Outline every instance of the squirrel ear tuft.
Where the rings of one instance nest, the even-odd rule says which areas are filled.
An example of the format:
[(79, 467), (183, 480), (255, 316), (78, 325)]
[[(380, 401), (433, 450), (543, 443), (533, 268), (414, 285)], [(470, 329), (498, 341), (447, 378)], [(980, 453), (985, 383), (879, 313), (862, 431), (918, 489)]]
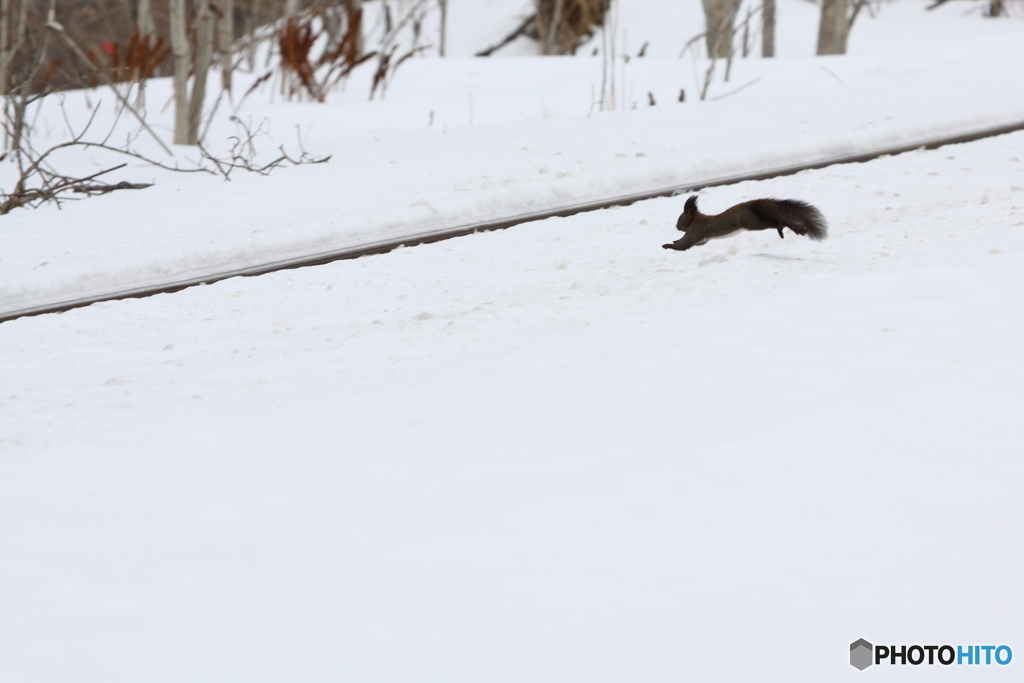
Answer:
[(692, 213), (697, 211), (697, 195), (691, 195), (687, 200), (684, 206), (684, 213)]

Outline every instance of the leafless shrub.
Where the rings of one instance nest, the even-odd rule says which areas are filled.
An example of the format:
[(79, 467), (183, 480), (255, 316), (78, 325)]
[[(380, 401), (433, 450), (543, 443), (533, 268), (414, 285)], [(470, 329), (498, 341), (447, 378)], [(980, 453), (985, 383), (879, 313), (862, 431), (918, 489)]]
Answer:
[(370, 98), (372, 100), (379, 88), (382, 99), (386, 92), (389, 82), (393, 77), (398, 68), (405, 62), (427, 48), (427, 46), (414, 48), (397, 59), (393, 59), (398, 50), (398, 46), (392, 46), (388, 52), (377, 53), (378, 63), (372, 80)]
[(47, 202), (54, 202), (59, 206), (68, 199), (68, 194), (79, 194), (90, 196), (126, 189), (143, 189), (151, 184), (126, 182), (108, 183), (96, 180), (102, 176), (122, 168), (127, 164), (121, 163), (85, 176), (75, 176), (59, 171), (53, 162), (53, 157), (59, 152), (70, 148), (107, 147), (107, 139), (95, 144), (84, 139), (91, 127), (97, 111), (95, 109), (87, 124), (69, 140), (53, 145), (42, 151), (36, 151), (29, 138), (22, 133), (14, 135), (15, 131), (10, 130), (10, 125), (24, 125), (24, 117), (10, 121), (6, 116), (3, 124), (8, 136), (17, 138), (20, 142), (1, 158), (6, 158), (10, 153), (18, 169), (18, 177), (10, 193), (0, 190), (0, 216), (20, 207), (35, 207)]
[[(361, 8), (347, 3), (344, 7), (346, 12), (345, 31), (334, 30), (333, 16), (323, 10), (316, 10), (304, 18), (290, 18), (285, 21), (278, 35), (278, 47), (280, 54), (280, 66), (285, 79), (285, 89), (289, 97), (297, 97), (303, 92), (315, 101), (323, 102), (329, 89), (350, 74), (356, 67), (377, 55), (377, 51), (360, 54), (361, 38)], [(311, 56), (318, 43), (324, 46), (318, 58)]]
[[(145, 189), (153, 184), (126, 181), (108, 182), (100, 178), (126, 167), (126, 163), (112, 163), (96, 172), (83, 175), (61, 171), (61, 155), (69, 151), (101, 150), (108, 159), (118, 156), (133, 158), (169, 171), (214, 174), (228, 181), (236, 170), (266, 175), (279, 167), (326, 163), (331, 157), (318, 157), (306, 152), (298, 135), (298, 153), (289, 153), (282, 144), (278, 148), (279, 154), (268, 162), (259, 160), (255, 142), (266, 134), (265, 121), (255, 128), (235, 116), (231, 118), (236, 127), (236, 134), (230, 137), (227, 153), (219, 156), (200, 144), (198, 160), (171, 163), (137, 152), (133, 145), (146, 128), (140, 127), (129, 134), (122, 145), (112, 144), (111, 139), (123, 115), (128, 109), (123, 99), (106, 134), (93, 135), (94, 123), (103, 103), (95, 104), (87, 122), (77, 132), (72, 125), (61, 99), (59, 107), (69, 134), (68, 139), (41, 149), (35, 147), (27, 114), (31, 106), (40, 104), (45, 97), (64, 97), (46, 90), (30, 94), (27, 83), (22, 83), (4, 99), (3, 116), (0, 124), (9, 143), (8, 150), (0, 159), (16, 166), (16, 177), (10, 191), (0, 187), (0, 216), (18, 208), (33, 208), (51, 202), (60, 207), (63, 202), (123, 190)], [(33, 86), (39, 82), (36, 74), (30, 74)], [(40, 58), (38, 67), (46, 61)]]
[(982, 8), (981, 12), (982, 16), (992, 18), (1011, 17), (1024, 18), (1024, 0), (982, 0)]
[[(327, 163), (331, 156), (317, 157), (306, 151), (297, 127), (298, 154), (288, 152), (283, 144), (278, 146), (278, 154), (269, 161), (260, 161), (256, 143), (259, 138), (267, 136), (265, 120), (256, 128), (236, 117), (230, 118), (236, 124), (236, 134), (229, 137), (230, 146), (225, 154), (219, 155), (199, 144), (200, 157), (196, 161), (170, 164), (135, 151), (131, 146), (141, 131), (131, 134), (123, 147), (111, 144), (110, 139), (117, 120), (103, 138), (91, 139), (86, 136), (92, 129), (99, 108), (98, 104), (87, 123), (68, 140), (37, 151), (27, 137), (22, 136), (22, 145), (0, 157), (1, 161), (11, 156), (19, 172), (11, 191), (0, 190), (0, 215), (4, 215), (17, 208), (34, 208), (49, 202), (57, 204), (87, 196), (95, 196), (121, 190), (136, 190), (150, 187), (153, 183), (105, 182), (98, 178), (125, 168), (126, 163), (113, 164), (97, 172), (82, 176), (72, 175), (59, 170), (55, 158), (62, 152), (74, 149), (84, 150), (93, 149), (140, 160), (150, 165), (174, 172), (213, 174), (230, 182), (232, 174), (238, 171), (267, 175), (275, 169), (283, 167)], [(12, 123), (5, 119), (4, 128)]]
[(576, 50), (593, 35), (598, 27), (604, 26), (612, 0), (535, 0), (535, 11), (524, 18), (518, 26), (500, 41), (475, 54), (479, 57), (490, 56), (521, 36), (526, 36), (540, 43), (541, 53), (547, 55), (575, 54)]
[(170, 48), (161, 37), (142, 34), (136, 29), (123, 47), (112, 41), (105, 41), (100, 45), (108, 57), (111, 82), (142, 82), (154, 76), (157, 70), (170, 54)]
[[(237, 132), (230, 139), (226, 154), (221, 156), (200, 145), (197, 160), (172, 163), (140, 153), (132, 146), (141, 134), (148, 133), (170, 158), (174, 154), (147, 123), (144, 112), (127, 101), (133, 86), (141, 93), (145, 80), (155, 74), (171, 52), (160, 37), (135, 29), (122, 41), (102, 40), (98, 52), (79, 40), (91, 40), (74, 34), (68, 23), (57, 21), (57, 0), (52, 0), (40, 33), (28, 42), (29, 20), (16, 22), (16, 38), (12, 39), (9, 2), (5, 0), (0, 16), (0, 75), (4, 88), (0, 121), (7, 151), (0, 158), (15, 167), (14, 180), (10, 189), (0, 187), (0, 216), (20, 207), (30, 208), (53, 202), (59, 206), (66, 201), (118, 191), (148, 188), (152, 183), (105, 180), (111, 173), (125, 168), (126, 163), (116, 163), (115, 155), (130, 157), (169, 171), (210, 173), (228, 180), (237, 170), (265, 175), (282, 166), (324, 163), (330, 158), (310, 155), (299, 142), (299, 153), (289, 153), (280, 145), (278, 154), (268, 162), (259, 160), (254, 141), (266, 133), (263, 124), (255, 129), (232, 116)], [(87, 123), (78, 130), (71, 124), (62, 99), (59, 105), (68, 132), (63, 141), (44, 147), (36, 145), (28, 113), (31, 107), (42, 107), (44, 98), (58, 96), (61, 88), (106, 85), (117, 100), (113, 120), (105, 136), (93, 126), (101, 106), (97, 103)], [(320, 92), (334, 76), (337, 65), (350, 69), (357, 60), (356, 31), (349, 31), (349, 37), (334, 41), (317, 65), (328, 67)], [(101, 152), (98, 158), (111, 161), (98, 171), (78, 174), (62, 170), (75, 163), (65, 154), (89, 150)], [(196, 16), (201, 19), (205, 12), (207, 24), (192, 37), (208, 47), (212, 43), (210, 17), (223, 5), (206, 0)], [(132, 115), (139, 125), (120, 145), (110, 141), (123, 116)], [(208, 55), (196, 58), (197, 76), (206, 72), (200, 66), (209, 63)], [(23, 0), (18, 16), (29, 17), (27, 0)], [(202, 100), (194, 111), (197, 129)], [(35, 53), (26, 53), (25, 44), (34, 45)], [(315, 94), (316, 81), (308, 82)]]
[[(376, 59), (370, 90), (370, 99), (384, 94), (397, 69), (405, 62), (431, 47), (422, 43), (424, 22), (428, 12), (438, 8), (431, 0), (415, 0), (401, 5), (402, 14), (395, 15), (389, 2), (381, 2), (377, 25), (370, 29), (377, 48), (366, 52), (364, 45), (368, 38), (364, 31), (361, 3), (345, 0), (342, 4), (328, 7), (315, 7), (302, 14), (283, 20), (276, 34), (275, 46), (280, 57), (279, 67), (283, 76), (281, 89), (287, 98), (305, 97), (322, 103), (330, 90), (344, 81), (358, 66)], [(272, 71), (260, 77), (243, 99), (270, 77)]]
[(536, 0), (536, 11), (532, 37), (539, 41), (542, 54), (556, 55), (561, 54), (573, 54), (580, 45), (593, 35), (596, 28), (603, 25), (611, 0)]
[(203, 168), (207, 170), (212, 169), (226, 181), (230, 181), (232, 173), (237, 170), (265, 175), (277, 168), (287, 165), (295, 166), (327, 163), (332, 156), (317, 157), (308, 153), (302, 144), (301, 131), (296, 127), (299, 156), (294, 156), (288, 153), (283, 145), (278, 146), (279, 155), (269, 162), (257, 162), (256, 139), (267, 136), (265, 119), (254, 129), (251, 122), (247, 123), (232, 115), (231, 120), (235, 123), (237, 132), (229, 138), (230, 147), (226, 155), (219, 157), (211, 153), (200, 143), (199, 147), (203, 161), (208, 162)]

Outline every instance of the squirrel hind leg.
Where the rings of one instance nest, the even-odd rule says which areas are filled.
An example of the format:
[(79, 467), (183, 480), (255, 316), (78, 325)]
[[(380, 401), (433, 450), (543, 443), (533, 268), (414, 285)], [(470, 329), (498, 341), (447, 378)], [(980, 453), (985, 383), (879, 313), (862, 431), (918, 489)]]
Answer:
[(777, 230), (781, 239), (784, 239), (783, 228), (782, 226), (777, 226)]

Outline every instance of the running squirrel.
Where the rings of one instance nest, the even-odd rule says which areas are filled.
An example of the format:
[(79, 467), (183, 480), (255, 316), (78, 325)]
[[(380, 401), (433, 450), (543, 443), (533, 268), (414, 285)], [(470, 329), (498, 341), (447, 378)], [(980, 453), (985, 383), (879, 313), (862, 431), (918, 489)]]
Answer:
[(694, 246), (704, 245), (708, 240), (731, 236), (745, 230), (776, 229), (783, 239), (783, 228), (787, 227), (799, 235), (805, 235), (814, 240), (824, 240), (827, 235), (826, 221), (818, 209), (800, 200), (767, 198), (754, 200), (739, 204), (717, 215), (704, 215), (697, 208), (697, 195), (692, 195), (686, 201), (683, 212), (677, 222), (677, 229), (684, 232), (683, 237), (672, 243), (664, 244), (663, 248), (684, 251)]

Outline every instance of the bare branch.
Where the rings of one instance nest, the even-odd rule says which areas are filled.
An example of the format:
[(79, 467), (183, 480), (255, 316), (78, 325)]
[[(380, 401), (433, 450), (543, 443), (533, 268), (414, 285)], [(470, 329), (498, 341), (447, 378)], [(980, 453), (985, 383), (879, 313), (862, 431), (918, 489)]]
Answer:
[(537, 17), (536, 12), (526, 18), (518, 27), (499, 42), (475, 54), (476, 57), (489, 57), (494, 53), (512, 42), (519, 37), (526, 34), (534, 23)]

